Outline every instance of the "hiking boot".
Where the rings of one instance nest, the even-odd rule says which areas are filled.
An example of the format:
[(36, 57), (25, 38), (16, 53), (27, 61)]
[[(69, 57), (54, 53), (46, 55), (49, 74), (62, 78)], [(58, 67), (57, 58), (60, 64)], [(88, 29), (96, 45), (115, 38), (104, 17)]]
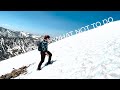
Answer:
[(53, 63), (50, 61), (46, 63), (48, 64), (46, 65), (51, 64)]

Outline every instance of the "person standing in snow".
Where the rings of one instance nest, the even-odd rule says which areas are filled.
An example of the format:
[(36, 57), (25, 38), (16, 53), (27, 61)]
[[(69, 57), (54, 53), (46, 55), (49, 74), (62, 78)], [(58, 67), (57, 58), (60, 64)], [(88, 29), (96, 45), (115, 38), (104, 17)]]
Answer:
[[(41, 70), (41, 66), (44, 61), (46, 55), (50, 56), (49, 57), (48, 60), (47, 65), (50, 64), (51, 64), (51, 60), (52, 54), (49, 50), (48, 52), (48, 43), (50, 40), (50, 36), (49, 35), (45, 35), (43, 41), (41, 41), (38, 47), (38, 49), (40, 52), (41, 56), (41, 60), (38, 66), (37, 70)], [(40, 45), (40, 50), (39, 48)]]

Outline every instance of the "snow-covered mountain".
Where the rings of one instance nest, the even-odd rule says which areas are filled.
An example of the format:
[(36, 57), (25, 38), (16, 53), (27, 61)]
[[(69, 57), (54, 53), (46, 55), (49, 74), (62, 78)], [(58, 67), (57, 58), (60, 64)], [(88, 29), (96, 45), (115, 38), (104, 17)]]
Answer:
[(8, 29), (1, 27), (0, 28), (0, 37), (10, 37), (8, 38), (13, 37), (11, 38), (15, 37), (13, 38), (19, 37), (19, 38), (32, 37), (36, 38), (40, 37), (40, 35), (36, 35), (26, 32), (20, 31), (16, 31)]
[[(27, 74), (22, 74), (14, 79), (97, 79), (95, 78), (104, 79), (120, 79), (120, 21), (116, 21), (109, 23), (97, 28), (74, 35), (61, 40), (50, 44), (49, 47), (49, 51), (51, 51), (53, 55), (51, 59), (56, 61), (52, 64), (43, 68), (41, 71), (36, 71), (38, 63), (39, 65), (40, 59), (40, 54), (37, 50), (37, 49), (21, 55), (0, 62), (0, 75), (2, 75), (11, 72), (14, 68), (18, 68), (24, 66), (22, 65), (27, 65), (32, 64), (31, 66), (27, 68)], [(44, 62), (43, 65), (47, 62), (48, 57), (46, 57)]]
[(22, 53), (23, 53), (33, 50), (37, 48), (37, 43), (40, 39), (41, 41), (42, 36), (28, 33), (21, 31), (15, 31), (11, 30), (1, 27), (0, 28), (0, 61), (3, 60), (13, 57)]

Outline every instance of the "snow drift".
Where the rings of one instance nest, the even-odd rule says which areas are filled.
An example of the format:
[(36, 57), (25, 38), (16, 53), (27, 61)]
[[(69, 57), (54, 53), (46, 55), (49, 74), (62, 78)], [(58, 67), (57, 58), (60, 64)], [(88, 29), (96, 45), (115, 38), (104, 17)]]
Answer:
[[(52, 60), (56, 60), (57, 61), (48, 66), (44, 67), (41, 71), (37, 71), (37, 66), (40, 61), (40, 54), (37, 50), (31, 51), (27, 53), (8, 59), (0, 62), (0, 75), (10, 72), (14, 68), (18, 68), (24, 66), (22, 65), (27, 65), (32, 64), (27, 70), (27, 74), (25, 75), (21, 75), (15, 78), (16, 79), (97, 79), (95, 78), (102, 79), (119, 79), (120, 77), (120, 21), (115, 21), (110, 23), (109, 23), (94, 29), (84, 32), (78, 34), (53, 43), (49, 45), (49, 51), (51, 51), (53, 55)], [(45, 62), (43, 63), (43, 67), (47, 61), (48, 57), (46, 57)]]

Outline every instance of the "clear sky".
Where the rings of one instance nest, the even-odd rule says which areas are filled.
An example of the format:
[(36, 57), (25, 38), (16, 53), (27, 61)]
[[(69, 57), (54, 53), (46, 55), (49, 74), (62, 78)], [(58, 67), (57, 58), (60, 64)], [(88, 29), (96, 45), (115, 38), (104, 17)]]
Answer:
[(114, 21), (119, 20), (120, 20), (120, 11), (0, 11), (0, 26), (5, 27), (9, 29), (18, 30), (32, 33), (37, 34), (48, 34), (56, 36), (66, 33), (70, 31), (75, 31), (73, 30), (78, 29), (82, 27), (96, 22), (99, 21), (101, 22), (104, 19), (108, 19), (108, 17), (113, 17)]

